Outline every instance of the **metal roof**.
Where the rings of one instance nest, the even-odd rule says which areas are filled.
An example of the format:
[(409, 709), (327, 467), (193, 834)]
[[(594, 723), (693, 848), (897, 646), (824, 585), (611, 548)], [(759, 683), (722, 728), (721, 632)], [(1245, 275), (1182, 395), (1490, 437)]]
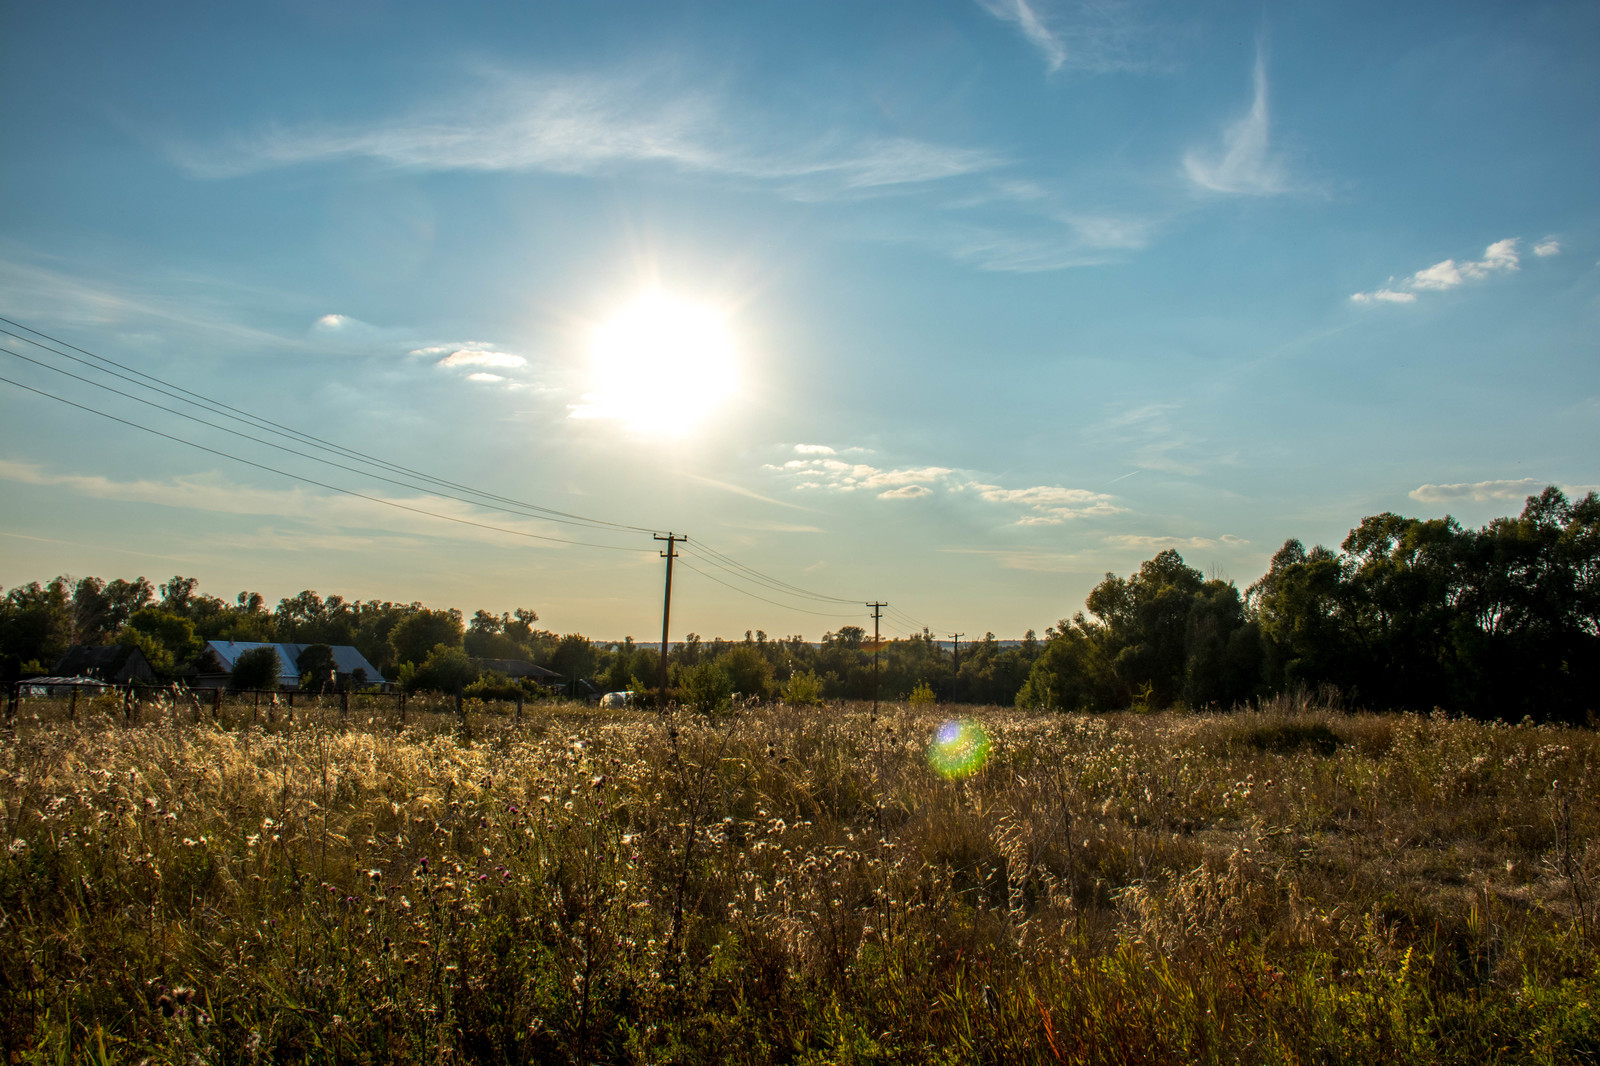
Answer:
[[(226, 641), (210, 640), (205, 647), (213, 653), (226, 671), (231, 673), (239, 656), (250, 650), (266, 647), (275, 648), (281, 664), (280, 683), (293, 685), (298, 683), (300, 675), (297, 663), (301, 654), (313, 645), (309, 643), (285, 643)], [(352, 674), (358, 669), (364, 671), (367, 682), (375, 684), (387, 682), (380, 673), (355, 647), (347, 645), (330, 645), (337, 670), (341, 674)]]

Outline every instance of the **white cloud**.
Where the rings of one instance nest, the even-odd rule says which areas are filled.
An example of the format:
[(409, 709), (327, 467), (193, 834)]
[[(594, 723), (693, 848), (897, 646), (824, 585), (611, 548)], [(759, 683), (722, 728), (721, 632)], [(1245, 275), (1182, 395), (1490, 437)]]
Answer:
[[(219, 146), (174, 145), (170, 150), (178, 163), (200, 177), (226, 178), (273, 168), (344, 159), (365, 159), (404, 169), (506, 171), (591, 175), (637, 165), (662, 165), (692, 172), (716, 173), (762, 181), (797, 183), (793, 191), (813, 196), (833, 191), (926, 183), (994, 169), (1003, 161), (988, 151), (906, 138), (863, 138), (840, 148), (825, 131), (810, 139), (797, 130), (776, 146), (764, 149), (739, 136), (740, 118), (703, 94), (683, 93), (648, 76), (613, 78), (573, 75), (530, 77), (488, 72), (462, 88), (455, 99), (366, 126), (276, 126)], [(752, 129), (773, 124), (754, 120)]]
[(473, 349), (458, 349), (441, 359), (434, 365), (443, 368), (478, 367), (509, 368), (520, 368), (527, 365), (527, 358), (515, 354)]
[(1272, 195), (1289, 191), (1290, 183), (1283, 161), (1271, 150), (1268, 102), (1268, 88), (1264, 57), (1258, 47), (1253, 76), (1254, 96), (1249, 111), (1223, 131), (1221, 148), (1203, 152), (1193, 149), (1184, 158), (1184, 170), (1190, 180), (1206, 190), (1223, 193), (1253, 195)]
[(1359, 303), (1383, 302), (1396, 303), (1414, 303), (1417, 297), (1414, 293), (1397, 291), (1385, 288), (1381, 288), (1369, 293), (1358, 292), (1351, 295), (1351, 301)]
[(796, 444), (793, 449), (795, 453), (805, 455), (833, 455), (837, 454), (835, 449), (829, 446), (813, 444), (803, 444)]
[(1483, 502), (1495, 500), (1520, 500), (1530, 495), (1538, 495), (1550, 482), (1529, 478), (1512, 480), (1490, 480), (1473, 483), (1423, 484), (1409, 493), (1411, 498), (1427, 503), (1444, 503), (1460, 500)]
[(1416, 302), (1416, 293), (1448, 291), (1471, 281), (1482, 281), (1496, 274), (1513, 272), (1520, 269), (1520, 258), (1517, 248), (1520, 238), (1509, 238), (1490, 243), (1481, 259), (1462, 261), (1447, 259), (1420, 270), (1397, 283), (1391, 278), (1389, 284), (1371, 292), (1358, 292), (1351, 295), (1350, 300), (1361, 305), (1381, 302), (1409, 304)]
[(861, 463), (851, 463), (836, 458), (791, 459), (780, 468), (768, 467), (803, 479), (798, 486), (804, 488), (820, 488), (837, 492), (851, 492), (859, 490), (875, 490), (941, 481), (954, 472), (950, 468), (934, 467), (884, 469)]
[(1200, 550), (1217, 547), (1219, 541), (1211, 538), (1197, 537), (1182, 538), (1169, 536), (1129, 535), (1107, 535), (1105, 542), (1117, 547), (1132, 548), (1142, 551), (1160, 551), (1170, 549), (1185, 549)]
[(899, 500), (920, 498), (942, 491), (950, 495), (967, 494), (986, 503), (1017, 508), (1022, 512), (1015, 525), (1054, 525), (1087, 515), (1107, 515), (1121, 512), (1108, 494), (1050, 485), (1013, 488), (973, 480), (969, 473), (940, 466), (884, 468), (827, 457), (789, 460), (780, 466), (767, 465), (766, 471), (790, 478), (796, 490), (847, 493), (872, 490), (881, 499)]
[(888, 490), (878, 494), (879, 499), (913, 499), (931, 495), (933, 490), (921, 484), (912, 484)]
[(1056, 525), (1078, 517), (1119, 513), (1124, 509), (1113, 505), (1111, 495), (1080, 489), (1070, 489), (1060, 486), (1037, 486), (1015, 489), (977, 482), (969, 482), (963, 487), (987, 502), (1025, 507), (1028, 511), (1016, 521), (1017, 525)]
[(487, 372), (476, 372), (468, 375), (468, 381), (488, 383), (495, 383), (502, 382), (507, 380), (504, 376)]
[(1559, 240), (1553, 237), (1547, 237), (1546, 239), (1536, 244), (1533, 249), (1535, 255), (1541, 257), (1553, 256), (1560, 253), (1561, 247)]

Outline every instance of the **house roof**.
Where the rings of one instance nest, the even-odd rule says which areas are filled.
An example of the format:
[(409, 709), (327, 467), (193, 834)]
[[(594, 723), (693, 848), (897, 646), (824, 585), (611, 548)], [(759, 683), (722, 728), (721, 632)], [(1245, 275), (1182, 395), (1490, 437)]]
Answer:
[[(223, 641), (212, 640), (206, 642), (205, 649), (213, 653), (225, 671), (231, 673), (239, 656), (250, 650), (266, 647), (275, 648), (281, 665), (280, 684), (298, 684), (300, 673), (297, 665), (301, 654), (314, 645), (307, 643), (286, 643)], [(374, 684), (386, 681), (377, 670), (355, 647), (347, 645), (331, 645), (337, 671), (341, 674), (352, 674), (358, 669), (364, 671), (367, 681)]]
[(475, 660), (483, 669), (496, 671), (512, 678), (531, 678), (542, 681), (557, 680), (565, 680), (562, 674), (526, 660), (515, 659), (483, 658)]
[(61, 677), (84, 676), (106, 681), (125, 680), (132, 677), (151, 678), (153, 674), (141, 650), (131, 645), (110, 645), (98, 646), (74, 645), (53, 667), (52, 674)]

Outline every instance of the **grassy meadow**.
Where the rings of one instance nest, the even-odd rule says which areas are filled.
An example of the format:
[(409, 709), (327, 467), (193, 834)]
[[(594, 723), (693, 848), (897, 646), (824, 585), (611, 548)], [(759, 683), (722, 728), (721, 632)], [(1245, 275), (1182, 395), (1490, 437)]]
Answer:
[[(1600, 1062), (1600, 742), (1593, 731), (1412, 715), (1347, 714), (1298, 700), (1236, 714), (1063, 715), (968, 707), (748, 707), (723, 718), (539, 704), (520, 721), (475, 707), (463, 736), (451, 714), (412, 710), (402, 728), (390, 706), (285, 708), (150, 706), (130, 725), (118, 704), (30, 700), (0, 750), (0, 1038), (9, 1062), (344, 1062), (1547, 1063)], [(974, 718), (990, 738), (986, 762), (962, 779), (934, 773), (927, 752), (941, 721)]]

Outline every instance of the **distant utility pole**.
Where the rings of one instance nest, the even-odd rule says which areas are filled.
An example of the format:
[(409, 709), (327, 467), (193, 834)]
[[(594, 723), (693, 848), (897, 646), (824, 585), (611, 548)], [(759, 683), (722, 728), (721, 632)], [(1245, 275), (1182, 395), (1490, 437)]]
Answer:
[(965, 634), (961, 633), (951, 634), (954, 644), (953, 651), (951, 699), (954, 701), (957, 694), (957, 682), (959, 662), (959, 644), (960, 638)]
[(874, 602), (865, 604), (873, 609), (874, 627), (873, 653), (874, 657), (874, 688), (873, 711), (874, 715), (878, 712), (879, 692), (879, 654), (880, 648), (879, 623), (881, 616), (881, 609), (889, 604), (885, 602)]
[(675, 545), (679, 542), (687, 542), (687, 536), (679, 537), (669, 532), (665, 538), (655, 533), (654, 540), (668, 542), (668, 549), (660, 553), (666, 561), (665, 590), (663, 614), (663, 623), (658, 680), (658, 696), (664, 710), (667, 686), (668, 640), (672, 582), (672, 562), (677, 556)]

